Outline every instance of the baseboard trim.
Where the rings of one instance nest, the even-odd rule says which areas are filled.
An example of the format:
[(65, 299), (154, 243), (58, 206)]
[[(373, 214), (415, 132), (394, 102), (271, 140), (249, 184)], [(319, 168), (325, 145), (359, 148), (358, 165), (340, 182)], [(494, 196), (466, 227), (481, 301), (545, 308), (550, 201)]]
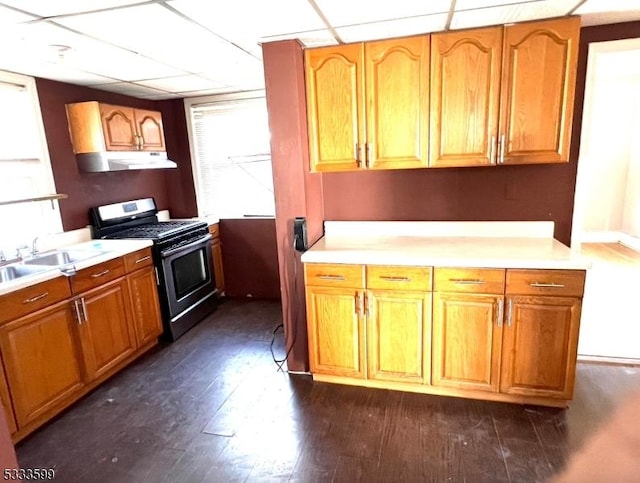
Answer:
[(578, 355), (577, 360), (583, 363), (604, 364), (615, 365), (640, 366), (640, 359), (611, 357), (602, 356), (582, 355)]

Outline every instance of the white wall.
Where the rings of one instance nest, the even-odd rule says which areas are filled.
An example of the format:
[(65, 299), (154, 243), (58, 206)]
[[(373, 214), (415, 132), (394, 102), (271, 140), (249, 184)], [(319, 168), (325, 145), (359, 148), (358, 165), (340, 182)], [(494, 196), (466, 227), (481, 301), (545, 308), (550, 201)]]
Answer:
[(590, 44), (580, 153), (579, 157), (572, 239), (573, 247), (583, 241), (618, 241), (620, 234), (626, 230), (640, 236), (640, 140), (640, 39), (627, 40)]

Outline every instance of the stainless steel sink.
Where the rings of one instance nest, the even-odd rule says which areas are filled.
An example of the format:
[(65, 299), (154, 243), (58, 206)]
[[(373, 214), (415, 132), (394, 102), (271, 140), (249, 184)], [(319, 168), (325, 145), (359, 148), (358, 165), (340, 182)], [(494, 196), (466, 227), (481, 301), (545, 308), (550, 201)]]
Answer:
[(12, 265), (8, 265), (0, 267), (0, 283), (11, 281), (16, 279), (45, 272), (52, 269), (51, 267), (43, 266), (32, 266), (21, 264), (16, 264)]
[(57, 250), (37, 255), (23, 262), (26, 265), (61, 266), (89, 259), (103, 254), (104, 252), (73, 250)]

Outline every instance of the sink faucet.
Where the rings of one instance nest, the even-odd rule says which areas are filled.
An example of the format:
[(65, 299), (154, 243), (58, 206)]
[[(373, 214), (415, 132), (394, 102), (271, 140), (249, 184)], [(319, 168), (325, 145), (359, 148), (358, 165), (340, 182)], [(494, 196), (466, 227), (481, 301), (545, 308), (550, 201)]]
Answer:
[(22, 251), (23, 250), (27, 250), (30, 248), (26, 245), (21, 245), (16, 248), (16, 257), (20, 260), (22, 260), (24, 257)]
[(38, 249), (37, 242), (39, 238), (37, 235), (33, 240), (32, 243), (32, 249), (31, 254), (35, 256), (39, 251)]
[(2, 262), (6, 261), (6, 257), (3, 251), (4, 250), (0, 250), (0, 262)]

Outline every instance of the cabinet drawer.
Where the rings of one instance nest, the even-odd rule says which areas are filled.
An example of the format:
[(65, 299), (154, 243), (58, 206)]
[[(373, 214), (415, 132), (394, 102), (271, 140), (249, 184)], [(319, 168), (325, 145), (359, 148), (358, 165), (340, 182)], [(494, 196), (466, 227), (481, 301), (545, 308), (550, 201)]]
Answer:
[(367, 266), (366, 271), (366, 287), (370, 289), (399, 290), (431, 291), (432, 283), (432, 267), (426, 267), (385, 266)]
[(36, 311), (40, 309), (70, 297), (71, 291), (67, 277), (61, 276), (51, 280), (36, 284), (32, 286), (4, 295), (0, 298), (0, 322), (5, 322)]
[(585, 278), (586, 272), (581, 270), (519, 270), (512, 269), (507, 270), (506, 283), (506, 294), (511, 295), (547, 295), (570, 296), (582, 297), (584, 289)]
[(71, 277), (71, 283), (72, 291), (76, 294), (92, 288), (97, 287), (109, 281), (125, 275), (125, 268), (123, 256), (103, 263), (80, 270), (77, 274)]
[(503, 294), (505, 281), (505, 269), (445, 268), (435, 268), (434, 283), (434, 291), (492, 294)]
[(153, 264), (151, 248), (146, 248), (129, 254), (124, 257), (124, 262), (127, 273), (132, 272), (139, 269)]
[(364, 288), (364, 274), (365, 276), (364, 266), (360, 265), (334, 264), (305, 264), (305, 284), (316, 286), (328, 286), (358, 288)]

